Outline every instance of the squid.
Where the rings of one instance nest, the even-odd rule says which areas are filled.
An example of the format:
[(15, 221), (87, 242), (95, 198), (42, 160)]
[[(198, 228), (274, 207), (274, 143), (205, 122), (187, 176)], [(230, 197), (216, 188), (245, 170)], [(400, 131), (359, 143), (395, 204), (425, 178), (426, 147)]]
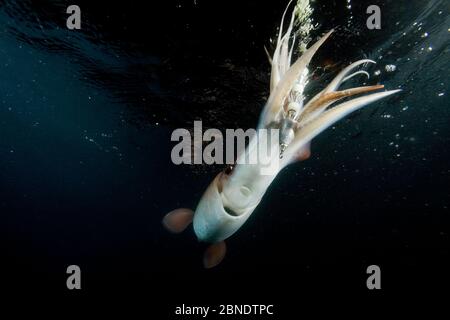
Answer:
[[(358, 75), (370, 75), (365, 71), (354, 71), (359, 66), (375, 62), (368, 59), (362, 59), (351, 64), (338, 73), (329, 84), (306, 103), (304, 103), (304, 92), (308, 82), (308, 66), (313, 56), (334, 31), (329, 31), (310, 47), (292, 64), (292, 59), (296, 37), (292, 35), (295, 17), (295, 8), (286, 31), (283, 35), (283, 27), (287, 9), (282, 18), (274, 54), (269, 59), (271, 64), (270, 95), (259, 119), (258, 129), (278, 129), (279, 138), (269, 142), (277, 152), (271, 153), (270, 161), (277, 164), (269, 175), (264, 171), (260, 163), (249, 164), (238, 160), (233, 167), (229, 167), (217, 175), (207, 188), (194, 211), (184, 208), (173, 210), (164, 216), (162, 223), (170, 232), (179, 233), (183, 231), (192, 223), (195, 234), (199, 241), (209, 243), (203, 258), (204, 268), (211, 268), (216, 266), (225, 258), (226, 248), (225, 240), (234, 234), (243, 225), (258, 206), (267, 190), (280, 171), (291, 163), (308, 159), (311, 155), (310, 146), (312, 140), (323, 131), (353, 112), (369, 104), (397, 93), (402, 90), (383, 91), (384, 85), (361, 86), (343, 90), (338, 89), (344, 82)], [(260, 141), (254, 137), (238, 158), (251, 156), (258, 151)]]

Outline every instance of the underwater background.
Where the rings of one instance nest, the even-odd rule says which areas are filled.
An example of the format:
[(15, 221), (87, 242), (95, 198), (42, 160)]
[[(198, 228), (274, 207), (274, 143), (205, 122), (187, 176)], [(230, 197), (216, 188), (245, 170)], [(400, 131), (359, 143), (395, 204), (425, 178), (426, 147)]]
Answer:
[[(278, 25), (287, 1), (130, 1), (113, 3), (106, 1), (76, 1), (82, 11), (82, 30), (66, 29), (68, 1), (0, 1), (0, 240), (2, 276), (12, 290), (73, 294), (66, 289), (66, 267), (76, 263), (82, 270), (82, 294), (117, 293), (137, 294), (142, 297), (157, 292), (162, 302), (152, 301), (165, 315), (178, 303), (277, 303), (281, 314), (295, 307), (286, 302), (295, 298), (288, 292), (325, 291), (340, 289), (366, 292), (367, 266), (374, 264), (381, 266), (383, 291), (445, 287), (448, 280), (450, 176), (449, 76), (450, 30), (449, 2), (444, 0), (314, 1), (312, 18), (317, 28), (310, 33), (313, 40), (333, 27), (336, 31), (315, 56), (310, 69), (316, 71), (307, 95), (324, 86), (341, 68), (362, 57), (378, 61), (367, 67), (370, 80), (354, 79), (350, 83), (383, 83), (387, 89), (403, 88), (401, 93), (368, 106), (330, 128), (313, 141), (311, 159), (283, 169), (246, 225), (228, 241), (227, 257), (219, 267), (204, 271), (201, 261), (204, 246), (196, 242), (192, 229), (175, 236), (162, 229), (161, 220), (166, 213), (178, 207), (193, 208), (221, 166), (175, 166), (171, 160), (171, 132), (177, 128), (192, 129), (194, 120), (202, 120), (204, 128), (253, 128), (268, 95), (270, 67), (263, 46), (272, 52)], [(368, 30), (366, 8), (371, 4), (379, 4), (382, 14), (382, 30)]]

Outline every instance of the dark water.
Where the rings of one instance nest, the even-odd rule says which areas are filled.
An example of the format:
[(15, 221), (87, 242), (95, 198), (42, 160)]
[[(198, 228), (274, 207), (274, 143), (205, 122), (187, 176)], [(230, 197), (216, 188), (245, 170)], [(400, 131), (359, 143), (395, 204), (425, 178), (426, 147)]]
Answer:
[[(365, 28), (365, 1), (347, 7), (347, 1), (315, 1), (313, 18), (319, 25), (312, 38), (337, 25), (337, 31), (312, 62), (319, 76), (312, 84), (312, 94), (343, 66), (363, 56), (377, 61), (377, 66), (369, 66), (370, 83), (383, 83), (388, 89), (403, 88), (402, 93), (364, 109), (323, 133), (313, 143), (313, 158), (283, 170), (248, 223), (228, 241), (228, 254), (221, 267), (205, 272), (201, 265), (202, 245), (195, 242), (192, 230), (180, 236), (169, 235), (161, 228), (161, 216), (177, 207), (194, 207), (202, 193), (220, 167), (172, 165), (170, 134), (177, 127), (191, 128), (194, 120), (203, 120), (204, 126), (220, 128), (253, 127), (268, 94), (268, 65), (263, 48), (273, 37), (286, 1), (263, 4), (258, 1), (197, 1), (166, 1), (157, 5), (134, 1), (120, 3), (77, 1), (82, 9), (82, 31), (70, 31), (65, 28), (66, 1), (2, 1), (0, 9), (0, 226), (3, 274), (17, 288), (65, 292), (66, 266), (77, 263), (82, 268), (84, 292), (96, 293), (111, 290), (122, 292), (158, 291), (162, 298), (161, 310), (169, 310), (174, 303), (202, 303), (213, 291), (219, 301), (224, 288), (239, 287), (235, 303), (281, 303), (287, 298), (284, 287), (301, 292), (310, 288), (325, 290), (346, 287), (353, 291), (365, 290), (365, 268), (371, 264), (381, 265), (385, 290), (411, 288), (419, 284), (443, 286), (449, 251), (449, 184), (450, 172), (449, 81), (450, 19), (447, 1), (377, 1), (382, 10), (382, 30), (370, 31)], [(196, 298), (188, 294), (192, 286), (203, 288), (203, 294)], [(248, 291), (265, 301), (248, 301)], [(396, 65), (395, 72), (386, 72), (385, 65)], [(326, 72), (324, 65), (336, 65)]]

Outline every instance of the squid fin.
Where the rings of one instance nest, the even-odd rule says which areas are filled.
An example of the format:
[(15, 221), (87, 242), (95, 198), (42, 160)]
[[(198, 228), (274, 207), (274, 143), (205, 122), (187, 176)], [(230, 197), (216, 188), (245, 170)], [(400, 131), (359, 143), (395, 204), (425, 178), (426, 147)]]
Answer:
[(210, 245), (206, 250), (204, 254), (203, 260), (203, 264), (205, 268), (209, 269), (214, 267), (220, 264), (224, 258), (226, 253), (226, 245), (225, 241), (221, 241)]
[(194, 212), (189, 209), (181, 208), (172, 211), (165, 215), (162, 221), (163, 226), (169, 231), (173, 233), (181, 233), (191, 224), (193, 220)]

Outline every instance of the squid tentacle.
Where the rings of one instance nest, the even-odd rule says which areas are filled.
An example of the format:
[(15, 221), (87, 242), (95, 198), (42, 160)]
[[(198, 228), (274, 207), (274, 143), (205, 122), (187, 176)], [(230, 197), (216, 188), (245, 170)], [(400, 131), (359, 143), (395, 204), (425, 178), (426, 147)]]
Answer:
[(358, 71), (346, 77), (342, 80), (341, 84), (349, 80), (355, 76), (360, 75), (358, 74), (363, 74), (367, 76), (367, 79), (370, 79), (370, 76), (368, 72), (363, 70), (359, 70), (361, 71)]
[(352, 77), (360, 73), (368, 73), (365, 71), (358, 71), (348, 76), (346, 75), (352, 70), (362, 64), (367, 63), (376, 63), (375, 61), (368, 59), (363, 59), (355, 62), (351, 64), (345, 68), (332, 80), (328, 86), (317, 94), (306, 104), (304, 108), (305, 113), (310, 107), (315, 105), (318, 100), (324, 95), (331, 92), (335, 91), (343, 82), (348, 80)]
[(267, 103), (262, 112), (259, 124), (259, 128), (267, 126), (270, 122), (277, 120), (278, 116), (282, 109), (283, 102), (298, 79), (302, 74), (314, 55), (320, 47), (332, 33), (335, 30), (331, 30), (327, 33), (306, 51), (289, 69), (272, 92)]
[(324, 94), (311, 104), (308, 109), (301, 113), (298, 120), (299, 125), (303, 125), (308, 122), (314, 119), (329, 107), (333, 103), (341, 99), (359, 94), (381, 89), (383, 89), (385, 85), (374, 85), (372, 86), (357, 87), (345, 90), (340, 91), (336, 91)]
[(376, 93), (353, 99), (338, 105), (337, 106), (326, 111), (312, 121), (308, 123), (298, 131), (294, 139), (287, 149), (286, 149), (284, 161), (291, 162), (296, 152), (309, 142), (320, 133), (335, 123), (349, 114), (371, 103), (401, 91), (401, 89), (393, 90)]
[(283, 28), (285, 16), (293, 0), (291, 0), (288, 4), (283, 14), (280, 25), (279, 30), (279, 32), (277, 40), (277, 44), (272, 60), (271, 76), (270, 89), (272, 91), (280, 80), (279, 63), (279, 58), (281, 47), (283, 35)]
[(371, 63), (376, 64), (376, 62), (372, 60), (368, 59), (361, 59), (351, 64), (342, 70), (330, 83), (325, 89), (324, 91), (325, 93), (333, 91), (335, 91), (343, 81), (347, 74), (360, 65), (366, 63)]
[(288, 61), (289, 55), (289, 43), (291, 39), (291, 37), (296, 11), (296, 9), (294, 9), (288, 29), (285, 35), (284, 36), (281, 51), (281, 58), (280, 65), (279, 67), (281, 76), (283, 76), (289, 68), (290, 66), (290, 61)]

